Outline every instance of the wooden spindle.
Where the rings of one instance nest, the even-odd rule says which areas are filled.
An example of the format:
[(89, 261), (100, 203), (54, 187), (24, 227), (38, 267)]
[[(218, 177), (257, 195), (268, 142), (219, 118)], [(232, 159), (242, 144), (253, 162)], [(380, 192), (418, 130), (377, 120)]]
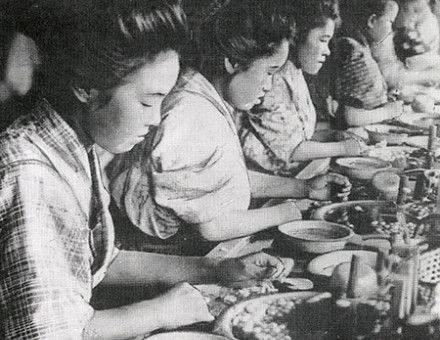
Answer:
[(428, 146), (427, 165), (428, 169), (432, 169), (434, 165), (434, 161), (435, 143), (437, 135), (437, 131), (438, 129), (436, 125), (433, 125), (429, 127), (429, 133)]
[(356, 296), (356, 291), (358, 287), (359, 283), (358, 281), (359, 279), (361, 260), (360, 256), (356, 255), (353, 255), (352, 258), (351, 262), (349, 278), (347, 288), (347, 297), (350, 298), (355, 298)]
[(397, 198), (396, 204), (401, 205), (405, 203), (407, 199), (407, 191), (409, 187), (409, 180), (408, 176), (404, 175), (400, 176), (399, 188)]
[(425, 193), (426, 187), (426, 178), (424, 174), (422, 173), (417, 176), (415, 185), (413, 198), (416, 200), (418, 200), (422, 199)]

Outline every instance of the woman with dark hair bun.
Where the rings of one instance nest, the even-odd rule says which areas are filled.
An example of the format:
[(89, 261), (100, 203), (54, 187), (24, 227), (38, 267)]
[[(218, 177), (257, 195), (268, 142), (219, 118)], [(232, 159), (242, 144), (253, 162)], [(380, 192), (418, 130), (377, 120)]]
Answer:
[(248, 210), (251, 197), (311, 197), (317, 199), (330, 199), (330, 185), (335, 183), (343, 189), (339, 196), (347, 196), (351, 186), (345, 177), (337, 175), (326, 175), (307, 181), (278, 177), (247, 171), (235, 125), (234, 109), (247, 110), (259, 103), (272, 85), (272, 77), (283, 65), (287, 58), (294, 25), (291, 19), (289, 0), (262, 1), (248, 0), (227, 1), (223, 6), (216, 6), (210, 11), (202, 12), (201, 23), (195, 28), (194, 35), (198, 49), (198, 57), (194, 68), (188, 68), (183, 71), (175, 87), (162, 104), (162, 121), (155, 136), (151, 155), (142, 145), (125, 170), (112, 182), (112, 191), (120, 207), (126, 212), (132, 223), (149, 235), (164, 239), (174, 235), (180, 228), (194, 230), (206, 240), (217, 241), (244, 236), (302, 217), (292, 201), (268, 208)]
[(126, 152), (148, 135), (150, 127), (159, 124), (161, 103), (176, 81), (179, 71), (179, 50), (185, 38), (186, 27), (184, 14), (176, 0), (115, 0), (111, 1), (93, 1), (93, 7), (59, 20), (64, 23), (47, 35), (51, 40), (42, 56), (46, 86), (41, 88), (42, 98), (29, 115), (18, 119), (0, 138), (0, 339), (129, 339), (158, 329), (168, 329), (213, 319), (201, 294), (188, 283), (181, 283), (159, 297), (112, 309), (94, 310), (91, 305), (92, 289), (98, 285), (141, 286), (156, 284), (171, 285), (184, 281), (199, 282), (212, 282), (219, 279), (237, 281), (255, 278), (272, 278), (289, 272), (290, 263), (262, 253), (222, 261), (197, 257), (188, 258), (117, 250), (114, 246), (114, 229), (108, 209), (109, 197), (103, 185), (95, 149), (96, 145), (114, 153)]
[(248, 167), (260, 171), (291, 176), (296, 174), (311, 160), (320, 158), (342, 156), (355, 156), (360, 154), (361, 146), (358, 141), (330, 131), (319, 131), (315, 135), (316, 119), (316, 114), (303, 73), (316, 75), (330, 55), (329, 43), (339, 22), (338, 0), (310, 0), (306, 2), (299, 0), (293, 0), (292, 5), (296, 26), (296, 33), (295, 42), (291, 49), (291, 58), (281, 70), (275, 74), (271, 91), (267, 93), (261, 103), (248, 112), (243, 113), (240, 125), (240, 137)]

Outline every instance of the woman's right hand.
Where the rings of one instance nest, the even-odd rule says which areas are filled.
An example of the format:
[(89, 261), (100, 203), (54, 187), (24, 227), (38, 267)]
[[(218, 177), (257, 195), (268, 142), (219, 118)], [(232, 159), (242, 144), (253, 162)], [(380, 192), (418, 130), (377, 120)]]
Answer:
[[(404, 112), (405, 106), (404, 108), (404, 103), (401, 99), (397, 101), (393, 101), (389, 102), (383, 107), (388, 115), (388, 119), (394, 119), (400, 117)], [(385, 117), (384, 120), (388, 120)]]
[(343, 141), (345, 148), (346, 156), (360, 156), (367, 148), (366, 144), (362, 141), (358, 139), (351, 138), (344, 141)]
[(162, 327), (165, 329), (173, 329), (184, 326), (200, 322), (210, 322), (214, 320), (214, 317), (209, 313), (207, 304), (200, 292), (188, 283), (179, 283), (164, 294), (155, 299), (157, 303), (156, 311), (152, 311), (161, 318)]

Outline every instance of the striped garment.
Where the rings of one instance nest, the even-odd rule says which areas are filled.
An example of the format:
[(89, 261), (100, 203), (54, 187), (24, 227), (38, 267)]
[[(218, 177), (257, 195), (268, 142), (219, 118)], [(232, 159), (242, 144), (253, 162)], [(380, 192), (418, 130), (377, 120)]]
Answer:
[(83, 328), (94, 313), (89, 303), (93, 287), (101, 281), (107, 268), (117, 251), (114, 247), (114, 235), (113, 226), (107, 208), (109, 200), (101, 181), (94, 147), (81, 142), (79, 136), (50, 106), (45, 100), (29, 116), (21, 118), (0, 136), (0, 332), (0, 339), (82, 339)]
[(342, 104), (368, 110), (379, 107), (387, 102), (387, 85), (376, 61), (373, 59), (370, 48), (367, 43), (363, 43), (358, 40), (348, 37), (342, 37), (337, 43), (337, 49), (335, 58), (336, 62), (336, 92), (337, 98)]

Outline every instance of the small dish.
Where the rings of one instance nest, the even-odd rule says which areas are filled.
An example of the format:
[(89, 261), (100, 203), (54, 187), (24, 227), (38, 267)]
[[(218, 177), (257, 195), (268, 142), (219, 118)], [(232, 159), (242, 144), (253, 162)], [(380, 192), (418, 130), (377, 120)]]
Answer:
[(428, 113), (409, 113), (407, 114), (403, 114), (400, 118), (399, 116), (399, 121), (407, 125), (424, 129), (429, 129), (430, 123), (431, 123), (436, 120), (438, 125), (440, 122), (440, 118), (439, 116)]
[(378, 158), (370, 157), (347, 157), (345, 158), (340, 158), (335, 161), (336, 165), (342, 173), (349, 177), (349, 178), (361, 180), (371, 180), (376, 173), (380, 171), (386, 170), (392, 167), (391, 162), (384, 161)]
[(146, 340), (177, 340), (175, 339), (182, 340), (228, 340), (223, 336), (214, 334), (199, 332), (173, 331), (175, 332), (169, 332), (156, 334), (149, 337), (143, 338)]
[(354, 236), (354, 232), (348, 227), (335, 223), (319, 220), (304, 221), (300, 220), (284, 224), (278, 227), (280, 234), (281, 241), (296, 251), (308, 252), (309, 253), (320, 254), (341, 249), (343, 249), (346, 243)]
[(380, 124), (374, 124), (376, 125), (371, 125), (364, 127), (368, 134), (369, 139), (372, 144), (381, 143), (379, 142), (386, 141), (390, 145), (398, 145), (404, 143), (406, 139), (409, 135), (408, 133), (408, 129), (390, 125)]
[(375, 268), (377, 257), (377, 252), (372, 251), (360, 250), (341, 250), (319, 256), (310, 261), (307, 268), (308, 272), (314, 275), (321, 277), (326, 277), (330, 278), (332, 274), (335, 267), (340, 264), (346, 262), (350, 262), (353, 255), (361, 256), (361, 261), (370, 267)]
[(380, 159), (391, 163), (393, 167), (403, 169), (407, 168), (407, 160), (409, 155), (417, 149), (416, 147), (408, 146), (388, 146), (378, 147), (376, 146), (369, 149), (365, 155), (366, 156)]
[(408, 137), (408, 138), (405, 142), (405, 144), (419, 148), (427, 149), (428, 147), (429, 136), (412, 136), (412, 137)]

